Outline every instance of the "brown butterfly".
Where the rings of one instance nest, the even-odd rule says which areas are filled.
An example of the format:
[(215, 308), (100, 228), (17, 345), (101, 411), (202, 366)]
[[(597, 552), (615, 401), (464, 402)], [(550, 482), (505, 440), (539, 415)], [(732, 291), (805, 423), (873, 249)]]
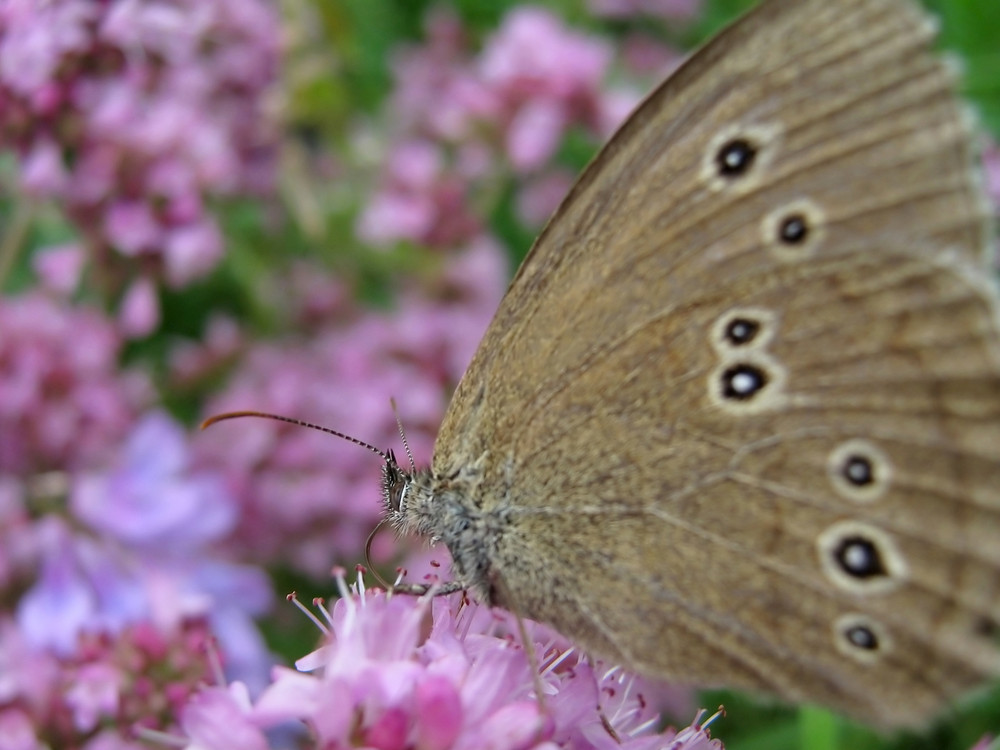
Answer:
[(541, 234), (508, 291), (446, 413), (431, 468), (408, 472), (388, 456), (384, 486), (388, 516), (397, 527), (443, 541), (454, 558), (455, 587), (469, 586), (481, 600), (551, 624), (589, 651), (649, 675), (764, 691), (790, 701), (817, 702), (879, 726), (923, 724), (960, 692), (1000, 672), (996, 635), (1000, 609), (1000, 322), (989, 262), (992, 244), (986, 200), (976, 172), (972, 122), (955, 96), (955, 71), (930, 51), (935, 24), (910, 0), (770, 0), (721, 33), (648, 97), (590, 165)]

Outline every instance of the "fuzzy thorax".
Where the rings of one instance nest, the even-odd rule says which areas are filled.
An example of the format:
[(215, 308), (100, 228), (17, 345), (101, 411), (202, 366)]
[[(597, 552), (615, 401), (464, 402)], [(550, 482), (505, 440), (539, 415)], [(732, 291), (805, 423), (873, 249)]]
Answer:
[(482, 510), (476, 494), (478, 482), (476, 472), (463, 471), (447, 477), (435, 475), (430, 469), (422, 469), (410, 474), (388, 461), (383, 470), (383, 494), (388, 520), (400, 533), (415, 534), (428, 537), (432, 543), (442, 542), (447, 546), (453, 561), (452, 572), (455, 579), (474, 591), (478, 599), (491, 605), (500, 603), (494, 580), (495, 570), (493, 563), (504, 525), (502, 514), (494, 510)]

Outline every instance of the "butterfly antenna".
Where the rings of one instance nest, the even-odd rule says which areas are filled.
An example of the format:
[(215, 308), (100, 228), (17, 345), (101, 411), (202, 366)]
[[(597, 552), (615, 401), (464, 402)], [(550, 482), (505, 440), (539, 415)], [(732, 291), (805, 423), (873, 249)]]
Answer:
[(411, 472), (416, 473), (416, 468), (414, 459), (406, 438), (405, 432), (398, 412), (397, 405), (393, 397), (390, 400), (391, 405), (397, 424), (400, 436), (411, 467)]
[[(201, 429), (205, 429), (216, 423), (232, 419), (246, 417), (254, 417), (270, 419), (308, 428), (336, 436), (370, 451), (389, 463), (396, 464), (394, 458), (389, 454), (364, 441), (335, 430), (297, 419), (269, 413), (256, 411), (231, 411), (212, 416), (202, 422)], [(407, 446), (407, 454), (409, 450)]]

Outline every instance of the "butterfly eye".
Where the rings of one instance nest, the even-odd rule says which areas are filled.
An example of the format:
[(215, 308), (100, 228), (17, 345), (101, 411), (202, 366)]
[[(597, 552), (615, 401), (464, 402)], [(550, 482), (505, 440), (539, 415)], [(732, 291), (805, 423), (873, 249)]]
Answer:
[(396, 464), (390, 451), (390, 458), (383, 466), (382, 488), (383, 494), (383, 505), (387, 513), (398, 514), (405, 510), (405, 498), (410, 482), (410, 477), (403, 472)]

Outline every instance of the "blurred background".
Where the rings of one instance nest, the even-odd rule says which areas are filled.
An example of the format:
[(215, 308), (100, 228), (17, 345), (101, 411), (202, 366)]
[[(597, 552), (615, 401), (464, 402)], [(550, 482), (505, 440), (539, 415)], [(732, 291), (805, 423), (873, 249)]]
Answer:
[[(86, 747), (106, 720), (94, 705), (65, 697), (101, 687), (100, 666), (128, 664), (134, 680), (122, 723), (155, 715), (159, 727), (210, 666), (183, 655), (210, 638), (219, 642), (227, 674), (260, 691), (273, 663), (290, 664), (316, 644), (315, 630), (283, 600), (287, 592), (326, 596), (335, 592), (329, 570), (362, 562), (365, 539), (380, 517), (379, 460), (361, 448), (317, 432), (266, 421), (230, 422), (198, 433), (199, 420), (230, 408), (266, 410), (322, 424), (400, 454), (393, 396), (418, 463), (427, 462), (443, 411), (517, 264), (580, 170), (636, 103), (696, 45), (752, 2), (732, 0), (550, 0), (529, 5), (504, 0), (0, 0), (0, 749), (43, 747), (10, 740), (27, 727), (49, 747)], [(796, 748), (814, 725), (812, 748), (968, 748), (1000, 724), (1000, 698), (977, 703), (922, 738), (885, 739), (817, 712), (764, 707), (715, 692), (679, 705), (727, 705), (735, 715), (714, 727), (729, 748)], [(942, 44), (965, 61), (965, 93), (984, 123), (984, 167), (991, 195), (1000, 202), (1000, 153), (991, 144), (1000, 131), (1000, 4), (993, 0), (937, 0)], [(388, 531), (375, 539), (374, 560), (387, 574), (403, 563), (418, 580), (430, 558), (446, 564), (445, 551), (397, 546)]]

